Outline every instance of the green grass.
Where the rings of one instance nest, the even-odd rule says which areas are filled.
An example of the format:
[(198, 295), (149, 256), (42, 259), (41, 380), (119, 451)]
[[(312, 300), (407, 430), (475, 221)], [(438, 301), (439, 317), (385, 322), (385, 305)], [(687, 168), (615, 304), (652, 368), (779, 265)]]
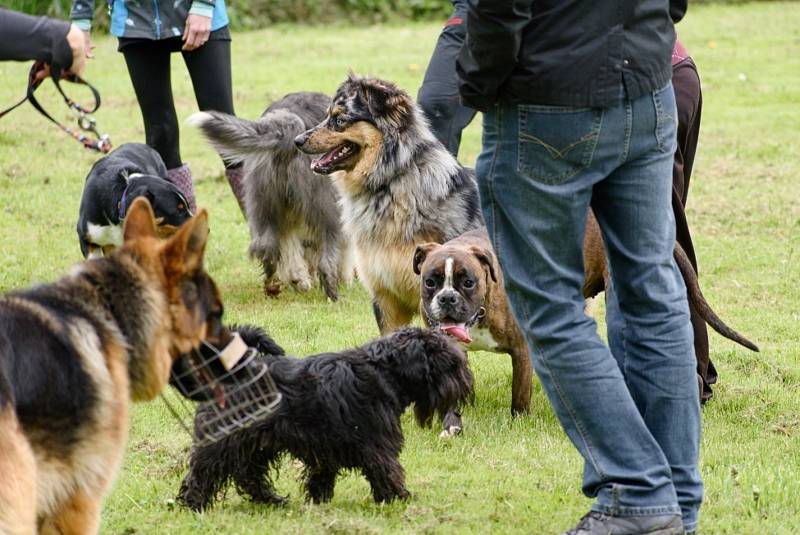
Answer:
[[(704, 292), (722, 318), (759, 343), (763, 353), (755, 354), (711, 334), (712, 356), (722, 377), (711, 402), (705, 407), (702, 469), (707, 491), (701, 522), (702, 533), (795, 533), (800, 531), (800, 308), (800, 180), (800, 11), (795, 4), (773, 3), (730, 7), (715, 5), (694, 7), (678, 31), (698, 63), (704, 86), (703, 128), (687, 212), (694, 230)], [(128, 453), (103, 511), (103, 533), (422, 533), (555, 533), (566, 528), (585, 512), (590, 502), (579, 493), (581, 462), (559, 427), (537, 383), (530, 417), (510, 419), (510, 360), (504, 356), (476, 352), (470, 357), (477, 380), (476, 404), (466, 411), (466, 434), (450, 442), (437, 438), (437, 430), (421, 430), (405, 417), (406, 446), (401, 456), (413, 500), (384, 506), (372, 504), (366, 480), (353, 474), (341, 478), (330, 505), (305, 505), (296, 482), (297, 468), (287, 462), (277, 481), (278, 490), (292, 497), (287, 509), (255, 507), (231, 492), (221, 506), (200, 516), (173, 507), (189, 442), (158, 401), (133, 410)], [(82, 150), (27, 106), (0, 120), (0, 289), (6, 290), (55, 279), (81, 258), (74, 230), (83, 180), (96, 155)], [(390, 78), (415, 95), (440, 26), (434, 23), (359, 28), (279, 26), (233, 37), (236, 112), (255, 118), (271, 100), (293, 90), (319, 90), (331, 94), (348, 69)], [(201, 205), (209, 206), (212, 229), (207, 266), (222, 288), (229, 320), (264, 325), (293, 355), (353, 346), (377, 335), (366, 292), (357, 285), (344, 291), (340, 303), (327, 303), (318, 289), (306, 296), (287, 292), (275, 301), (262, 298), (258, 267), (246, 257), (248, 233), (213, 152), (190, 128), (182, 130), (182, 152), (194, 169)], [(123, 62), (112, 39), (102, 38), (86, 76), (101, 89), (105, 101), (97, 119), (116, 144), (144, 139), (141, 120)], [(27, 65), (0, 63), (0, 103), (10, 103), (24, 94)], [(182, 58), (176, 54), (173, 75), (179, 117), (185, 118), (196, 109)], [(479, 120), (465, 134), (461, 160), (474, 164), (480, 145)], [(62, 118), (66, 115), (51, 86), (39, 91), (47, 108)]]

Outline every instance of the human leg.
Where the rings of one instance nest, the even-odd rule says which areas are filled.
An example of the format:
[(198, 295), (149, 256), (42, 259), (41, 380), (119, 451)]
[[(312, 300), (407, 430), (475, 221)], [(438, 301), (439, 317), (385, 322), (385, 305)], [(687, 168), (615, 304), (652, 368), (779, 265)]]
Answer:
[(454, 2), (454, 11), (441, 32), (426, 71), (424, 79), (417, 96), (418, 105), (422, 108), (436, 137), (454, 156), (458, 155), (462, 131), (472, 120), (476, 114), (475, 110), (461, 105), (458, 89), (458, 79), (455, 69), (456, 59), (466, 36), (466, 2)]
[(140, 43), (130, 43), (125, 45), (122, 50), (142, 114), (145, 129), (146, 143), (160, 154), (168, 170), (167, 178), (174, 183), (187, 199), (191, 212), (197, 211), (191, 172), (188, 167), (182, 163), (179, 147), (179, 129), (171, 86), (170, 69), (170, 49), (166, 43), (144, 41)]
[[(186, 51), (182, 52), (185, 62), (191, 78), (198, 106), (201, 111), (212, 110), (235, 115), (233, 104), (230, 41), (226, 40), (209, 40), (202, 46), (192, 51)], [(246, 216), (244, 186), (244, 175), (242, 163), (232, 164), (223, 160), (226, 177), (243, 214)]]
[(604, 180), (596, 184), (593, 191), (592, 205), (602, 230), (608, 255), (611, 278), (607, 312), (610, 344), (623, 372), (629, 389), (647, 426), (669, 462), (672, 478), (687, 530), (695, 528), (703, 491), (697, 464), (699, 452), (700, 420), (692, 334), (685, 285), (672, 257), (675, 238), (675, 225), (671, 204), (672, 184), (670, 179), (675, 143), (676, 116), (674, 94), (669, 86), (645, 98), (629, 103), (632, 131), (627, 158)]
[(527, 338), (536, 372), (563, 428), (585, 460), (583, 492), (597, 499), (592, 509), (611, 515), (628, 517), (674, 515), (680, 511), (665, 456), (645, 424), (629, 392), (616, 361), (597, 334), (595, 322), (583, 313), (583, 274), (582, 243), (587, 211), (594, 185), (615, 167), (626, 131), (622, 107), (605, 110), (556, 107), (500, 105), (484, 115), (483, 149), (476, 166), (483, 214), (504, 274), (507, 293), (517, 320)]
[(156, 42), (128, 43), (122, 50), (142, 115), (145, 131), (146, 143), (159, 152), (168, 170), (182, 165), (179, 147), (179, 130), (171, 86), (170, 67), (170, 51)]
[[(702, 97), (701, 84), (695, 65), (690, 57), (673, 66), (673, 82), (678, 113), (678, 141), (673, 168), (673, 209), (676, 220), (676, 239), (687, 254), (696, 273), (698, 270), (696, 257), (685, 211), (698, 140), (702, 110)], [(717, 382), (717, 373), (709, 354), (708, 330), (705, 321), (690, 303), (690, 311), (694, 337), (694, 346), (697, 363), (697, 372), (702, 384), (701, 401), (707, 401), (713, 394), (711, 385)]]

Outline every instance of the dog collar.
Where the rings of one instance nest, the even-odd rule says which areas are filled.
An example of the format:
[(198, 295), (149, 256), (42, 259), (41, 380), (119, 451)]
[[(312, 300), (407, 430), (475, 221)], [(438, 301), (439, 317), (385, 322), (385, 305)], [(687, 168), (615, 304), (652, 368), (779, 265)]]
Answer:
[(486, 316), (486, 310), (484, 306), (480, 306), (478, 310), (473, 316), (466, 324), (467, 327), (471, 327), (479, 323), (482, 318)]
[(118, 218), (120, 222), (124, 220), (126, 213), (126, 200), (128, 188), (126, 187), (122, 194), (121, 199), (119, 203), (118, 209), (119, 213)]

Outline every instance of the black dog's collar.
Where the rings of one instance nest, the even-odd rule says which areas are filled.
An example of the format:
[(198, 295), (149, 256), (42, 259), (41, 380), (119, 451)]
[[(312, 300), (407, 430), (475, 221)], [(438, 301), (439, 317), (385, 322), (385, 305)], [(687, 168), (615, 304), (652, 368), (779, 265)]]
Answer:
[(127, 208), (126, 204), (128, 188), (127, 185), (122, 194), (121, 199), (119, 203), (118, 210), (119, 211), (118, 216), (119, 221), (122, 222), (125, 217)]

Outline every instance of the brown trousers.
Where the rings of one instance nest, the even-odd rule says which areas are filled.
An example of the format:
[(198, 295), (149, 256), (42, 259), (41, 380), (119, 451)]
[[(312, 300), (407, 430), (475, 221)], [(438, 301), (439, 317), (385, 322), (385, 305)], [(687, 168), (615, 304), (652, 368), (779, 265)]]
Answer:
[[(676, 224), (676, 239), (686, 252), (696, 272), (698, 268), (685, 211), (693, 165), (697, 146), (701, 119), (702, 95), (700, 82), (696, 67), (691, 58), (687, 57), (673, 66), (673, 74), (672, 81), (676, 97), (678, 117), (678, 145), (675, 155), (673, 170), (673, 196), (672, 201)], [(690, 303), (691, 320), (694, 333), (694, 345), (697, 362), (697, 373), (702, 382), (701, 399), (705, 403), (712, 395), (711, 385), (717, 382), (717, 373), (713, 363), (710, 359), (707, 327), (705, 322)]]

